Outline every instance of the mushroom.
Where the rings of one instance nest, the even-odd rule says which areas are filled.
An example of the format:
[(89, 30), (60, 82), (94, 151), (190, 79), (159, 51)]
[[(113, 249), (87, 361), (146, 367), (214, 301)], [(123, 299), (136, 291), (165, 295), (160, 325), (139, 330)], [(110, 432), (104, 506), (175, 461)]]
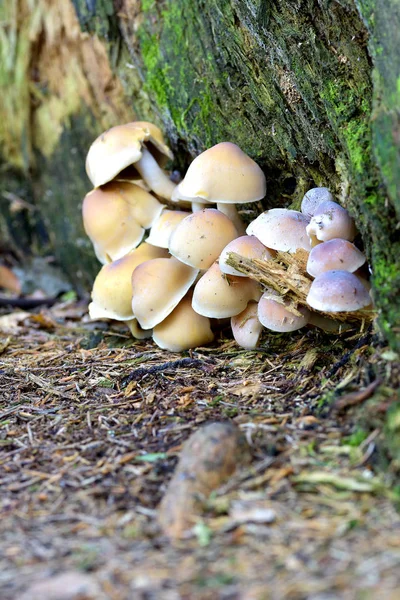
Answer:
[(310, 311), (304, 306), (293, 307), (289, 301), (283, 298), (276, 292), (272, 290), (267, 290), (262, 296), (258, 305), (258, 318), (264, 327), (276, 332), (292, 332), (305, 326), (308, 322), (310, 318)]
[(237, 277), (222, 273), (218, 264), (214, 263), (206, 272), (197, 283), (194, 289), (193, 296), (192, 305), (195, 311), (202, 315), (212, 318), (223, 318), (235, 316), (244, 310), (250, 300), (259, 300), (261, 293), (257, 283), (249, 278)]
[(252, 259), (267, 260), (273, 258), (274, 253), (263, 245), (256, 236), (242, 236), (235, 239), (224, 248), (219, 258), (219, 265), (222, 272), (226, 274), (234, 275), (240, 277), (245, 277), (245, 275), (227, 264), (227, 260), (231, 252), (236, 253), (246, 258)]
[(182, 262), (193, 267), (200, 269), (208, 269), (219, 256), (224, 247), (232, 240), (237, 237), (237, 231), (231, 220), (224, 214), (218, 210), (214, 209), (203, 209), (203, 210), (195, 212), (183, 219), (174, 230), (170, 238), (169, 249), (170, 253)]
[(158, 258), (142, 263), (134, 270), (131, 281), (132, 289), (132, 309), (133, 315), (138, 321), (141, 327), (145, 329), (151, 329), (164, 320), (170, 314), (185, 295), (197, 277), (198, 270), (191, 268), (173, 257), (169, 258)]
[(246, 349), (253, 349), (257, 347), (263, 328), (263, 327), (258, 318), (258, 302), (250, 301), (247, 306), (242, 312), (235, 316), (231, 317), (231, 326), (233, 335), (238, 345)]
[(308, 258), (307, 267), (307, 271), (311, 276), (315, 277), (326, 271), (333, 270), (343, 270), (353, 272), (365, 263), (366, 259), (364, 255), (355, 245), (348, 241), (343, 239), (336, 238), (320, 244), (316, 245), (311, 251)]
[(247, 234), (256, 236), (262, 243), (269, 248), (280, 251), (291, 252), (295, 252), (299, 249), (310, 251), (311, 247), (306, 228), (309, 222), (308, 218), (300, 212), (292, 210), (278, 208), (265, 211), (249, 224), (247, 230)]
[(99, 188), (94, 189), (85, 196), (82, 208), (84, 228), (94, 247), (96, 255), (103, 264), (120, 258), (132, 250), (142, 241), (145, 228), (149, 228), (163, 209), (163, 205), (153, 196), (141, 188), (131, 183), (114, 181)]
[(321, 242), (325, 242), (337, 238), (353, 241), (356, 234), (356, 230), (354, 221), (346, 209), (335, 202), (331, 201), (327, 201), (322, 203), (316, 208), (315, 213), (307, 227), (307, 235), (309, 236), (312, 247)]
[(131, 305), (132, 298), (131, 281), (132, 274), (136, 267), (143, 262), (168, 255), (165, 250), (143, 243), (140, 246), (122, 258), (103, 266), (96, 278), (93, 286), (92, 295), (92, 301), (89, 305), (89, 314), (92, 319), (112, 319), (122, 321), (128, 321), (134, 318)]
[(141, 328), (138, 322), (134, 317), (133, 319), (126, 321), (125, 322), (125, 323), (128, 327), (133, 337), (140, 340), (145, 339), (151, 338), (152, 336), (152, 330), (146, 330)]
[(181, 211), (177, 211), (165, 209), (154, 222), (147, 239), (147, 243), (160, 247), (165, 248), (169, 247), (171, 235), (182, 221), (192, 213)]
[(317, 187), (309, 190), (305, 195), (301, 203), (301, 212), (309, 218), (313, 217), (318, 206), (322, 203), (326, 201), (334, 201), (334, 198), (328, 188), (324, 187)]
[(370, 305), (371, 303), (371, 298), (367, 290), (355, 274), (341, 270), (331, 270), (323, 273), (315, 278), (311, 285), (306, 301), (313, 309), (327, 313), (346, 312), (356, 311)]
[[(124, 169), (133, 164), (147, 184), (159, 195), (164, 198), (170, 199), (175, 186), (164, 172), (156, 160), (163, 162), (164, 157), (173, 159), (172, 153), (165, 143), (161, 131), (155, 125), (145, 122), (134, 122), (116, 126), (103, 133), (94, 141), (89, 150), (86, 161), (86, 171), (95, 188), (112, 180)], [(150, 147), (154, 153), (150, 152)]]
[(266, 183), (264, 174), (259, 166), (236, 145), (230, 142), (222, 142), (207, 150), (195, 158), (189, 167), (183, 181), (179, 184), (174, 193), (173, 198), (178, 199), (190, 200), (195, 203), (216, 203), (218, 210), (225, 213), (233, 222), (239, 233), (244, 233), (244, 227), (234, 204), (240, 204), (258, 201), (264, 197), (266, 192)]
[(191, 300), (191, 294), (187, 294), (165, 320), (155, 326), (153, 332), (153, 339), (160, 348), (176, 352), (180, 352), (192, 348), (213, 342), (214, 336), (210, 326), (210, 321), (207, 317), (200, 315), (193, 310)]

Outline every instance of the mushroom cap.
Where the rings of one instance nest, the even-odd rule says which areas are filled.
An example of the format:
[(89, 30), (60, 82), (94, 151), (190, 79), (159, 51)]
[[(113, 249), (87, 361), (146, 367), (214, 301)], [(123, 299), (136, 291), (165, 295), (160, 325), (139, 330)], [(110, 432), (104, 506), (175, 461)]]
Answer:
[(306, 228), (310, 220), (299, 211), (278, 208), (265, 211), (250, 223), (246, 231), (248, 235), (255, 235), (266, 247), (276, 250), (288, 252), (295, 252), (299, 249), (310, 251), (311, 247)]
[(250, 301), (247, 306), (242, 312), (235, 316), (231, 317), (231, 326), (233, 335), (238, 345), (246, 349), (252, 349), (256, 348), (263, 329), (263, 327), (258, 318), (258, 302)]
[(317, 208), (314, 215), (307, 226), (307, 234), (313, 247), (320, 242), (325, 242), (337, 238), (353, 241), (356, 234), (356, 230), (354, 220), (349, 214), (347, 210), (335, 202), (327, 201), (320, 204)]
[(172, 234), (180, 223), (192, 213), (181, 211), (164, 209), (159, 216), (154, 222), (147, 239), (147, 243), (164, 248), (168, 248), (170, 244), (170, 239)]
[(172, 351), (177, 352), (204, 345), (212, 342), (214, 338), (210, 325), (210, 321), (207, 317), (200, 315), (193, 310), (191, 302), (191, 293), (184, 297), (166, 319), (154, 327), (153, 335), (153, 339), (160, 348)]
[(355, 275), (346, 271), (340, 270), (331, 270), (323, 273), (315, 278), (311, 285), (307, 298), (307, 302), (313, 309), (329, 313), (344, 312), (349, 312), (361, 309), (371, 304), (371, 298), (367, 290)]
[(143, 329), (151, 329), (164, 320), (174, 309), (187, 292), (196, 279), (198, 271), (182, 263), (172, 256), (171, 258), (157, 258), (140, 264), (132, 274), (132, 309), (133, 315)]
[(112, 181), (100, 188), (101, 190), (109, 192), (119, 196), (129, 204), (132, 215), (139, 225), (145, 229), (149, 229), (160, 215), (165, 206), (159, 202), (156, 197), (140, 186), (136, 184), (126, 181)]
[(174, 157), (165, 143), (161, 132), (155, 125), (145, 122), (131, 122), (131, 123), (115, 126), (100, 135), (90, 146), (86, 161), (86, 172), (93, 185), (97, 187), (110, 181), (121, 171), (139, 160), (142, 155), (142, 145), (146, 142), (152, 143), (158, 152), (170, 158)]
[(250, 259), (268, 260), (273, 257), (273, 253), (260, 242), (257, 237), (246, 235), (237, 238), (230, 242), (222, 251), (220, 255), (219, 262), (220, 269), (223, 273), (240, 277), (245, 277), (245, 275), (227, 264), (227, 260), (231, 252), (233, 252)]
[(316, 210), (321, 203), (327, 201), (334, 201), (334, 198), (328, 188), (324, 187), (317, 187), (311, 189), (305, 194), (301, 203), (301, 212), (310, 218), (314, 215)]
[(280, 332), (291, 332), (301, 328), (308, 323), (310, 316), (310, 311), (305, 307), (300, 306), (296, 307), (297, 311), (302, 314), (299, 316), (290, 311), (290, 303), (286, 300), (282, 298), (274, 290), (269, 290), (263, 294), (258, 305), (258, 317), (263, 326), (273, 331)]
[(250, 300), (258, 300), (261, 294), (257, 283), (249, 278), (237, 277), (222, 273), (217, 263), (214, 263), (200, 279), (194, 288), (192, 304), (195, 311), (202, 315), (212, 318), (222, 318), (231, 317), (238, 314), (244, 310)]
[(317, 245), (311, 251), (308, 258), (307, 267), (307, 271), (311, 276), (315, 277), (326, 271), (333, 270), (342, 270), (352, 272), (356, 271), (359, 267), (365, 263), (366, 259), (364, 255), (355, 245), (348, 241), (340, 238), (336, 238)]
[(132, 320), (126, 321), (125, 322), (129, 329), (133, 337), (140, 340), (145, 339), (151, 338), (152, 336), (152, 330), (146, 330), (141, 328), (138, 322), (134, 317)]
[(266, 192), (266, 183), (264, 173), (256, 163), (236, 145), (230, 142), (222, 142), (210, 148), (195, 158), (189, 167), (184, 179), (179, 185), (176, 191), (176, 197), (188, 200), (200, 199), (211, 203), (229, 203), (227, 204), (254, 202), (264, 197)]
[(210, 208), (198, 211), (189, 215), (180, 222), (171, 235), (169, 245), (169, 249), (170, 253), (184, 263), (199, 269), (208, 269), (219, 256), (222, 250), (229, 242), (237, 237), (237, 231), (231, 220), (228, 217), (218, 210)]
[(103, 266), (96, 278), (93, 286), (92, 295), (92, 301), (89, 305), (89, 314), (92, 319), (113, 319), (121, 321), (127, 321), (134, 318), (131, 305), (132, 298), (131, 277), (133, 272), (138, 265), (145, 261), (167, 255), (165, 250), (143, 243), (137, 248), (122, 258)]

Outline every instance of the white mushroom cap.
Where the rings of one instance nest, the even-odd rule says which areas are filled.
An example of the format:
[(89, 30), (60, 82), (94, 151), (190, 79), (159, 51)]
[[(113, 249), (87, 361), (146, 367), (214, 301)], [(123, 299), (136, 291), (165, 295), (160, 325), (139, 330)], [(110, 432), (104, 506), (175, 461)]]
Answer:
[(317, 245), (310, 252), (307, 264), (307, 271), (311, 276), (315, 277), (326, 271), (333, 270), (343, 270), (351, 272), (355, 271), (366, 262), (366, 258), (362, 252), (353, 244), (346, 240), (336, 238)]
[(326, 201), (334, 201), (334, 198), (328, 188), (324, 187), (316, 187), (318, 188), (313, 188), (308, 191), (303, 198), (301, 205), (301, 212), (310, 218), (314, 215), (316, 210), (320, 204)]
[(219, 256), (224, 247), (232, 240), (237, 237), (237, 231), (231, 220), (221, 212), (215, 209), (205, 209), (191, 214), (181, 221), (173, 232), (170, 238), (169, 249), (170, 253), (184, 263), (199, 269), (208, 269)]
[(231, 252), (236, 253), (246, 258), (253, 259), (268, 260), (273, 257), (273, 253), (260, 242), (257, 237), (245, 235), (235, 239), (226, 246), (222, 251), (218, 262), (221, 270), (223, 273), (233, 275), (240, 277), (244, 277), (245, 275), (227, 264), (227, 260)]
[(258, 306), (257, 302), (251, 301), (241, 313), (235, 316), (231, 317), (231, 326), (234, 337), (238, 345), (246, 349), (253, 349), (257, 347), (263, 328), (263, 327), (258, 318)]
[(258, 305), (258, 317), (263, 326), (273, 331), (280, 332), (291, 332), (303, 327), (308, 323), (310, 316), (310, 311), (305, 307), (298, 306), (296, 308), (300, 315), (294, 314), (290, 309), (290, 303), (281, 297), (276, 292), (269, 290), (263, 294)]
[(290, 252), (295, 252), (299, 249), (310, 251), (311, 247), (306, 228), (309, 222), (308, 218), (300, 212), (292, 210), (276, 208), (266, 211), (257, 217), (247, 228), (247, 234), (256, 236), (264, 245), (275, 250)]
[(138, 161), (142, 158), (142, 150), (145, 142), (151, 142), (160, 153), (172, 159), (172, 153), (165, 143), (161, 131), (155, 125), (145, 122), (132, 122), (127, 124), (115, 126), (103, 133), (94, 141), (89, 150), (86, 161), (86, 170), (89, 178), (95, 187), (102, 185), (113, 179), (120, 171)]
[(214, 263), (197, 283), (194, 289), (193, 296), (192, 305), (195, 311), (205, 316), (212, 318), (222, 318), (231, 317), (240, 313), (247, 305), (250, 300), (258, 300), (261, 294), (257, 283), (249, 278), (237, 277), (223, 274), (220, 269), (217, 263)]
[(147, 261), (138, 266), (132, 274), (132, 310), (133, 314), (143, 329), (151, 329), (164, 320), (174, 309), (187, 292), (197, 277), (198, 270), (191, 268), (172, 257), (170, 258), (161, 258)]
[(191, 294), (187, 294), (169, 315), (166, 319), (154, 327), (153, 338), (156, 344), (161, 348), (176, 352), (180, 352), (192, 348), (205, 345), (212, 342), (214, 338), (210, 325), (210, 320), (206, 317), (200, 315), (193, 310), (191, 302)]
[(164, 248), (169, 248), (170, 240), (172, 234), (176, 228), (185, 218), (191, 214), (188, 212), (164, 209), (163, 211), (154, 223), (150, 231), (149, 236), (146, 241), (150, 244)]
[(356, 231), (354, 221), (346, 209), (334, 202), (328, 201), (319, 205), (315, 213), (307, 227), (307, 234), (313, 247), (320, 242), (325, 242), (335, 238), (339, 238), (351, 241), (355, 239)]
[(342, 312), (349, 312), (358, 310), (368, 306), (371, 302), (371, 298), (368, 292), (364, 286), (354, 274), (346, 271), (338, 270), (327, 271), (318, 276), (312, 283), (307, 298), (307, 302), (313, 309), (329, 313)]
[(92, 301), (89, 305), (89, 314), (92, 319), (113, 319), (121, 321), (128, 321), (134, 318), (131, 305), (132, 298), (131, 277), (134, 270), (141, 263), (148, 260), (169, 255), (165, 250), (143, 243), (137, 248), (122, 258), (113, 262), (103, 266), (96, 278), (93, 286), (92, 295)]

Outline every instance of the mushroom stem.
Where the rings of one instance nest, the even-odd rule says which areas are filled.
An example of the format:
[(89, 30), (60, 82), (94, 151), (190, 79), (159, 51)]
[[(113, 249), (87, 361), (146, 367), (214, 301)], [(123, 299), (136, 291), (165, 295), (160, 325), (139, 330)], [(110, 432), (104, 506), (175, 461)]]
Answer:
[(135, 167), (145, 181), (155, 193), (164, 198), (170, 200), (173, 192), (176, 186), (168, 177), (148, 150), (144, 146), (142, 149), (142, 156), (140, 160), (135, 163)]
[(232, 221), (236, 228), (239, 236), (245, 235), (246, 228), (242, 221), (234, 204), (222, 203), (217, 203), (217, 209), (226, 215)]

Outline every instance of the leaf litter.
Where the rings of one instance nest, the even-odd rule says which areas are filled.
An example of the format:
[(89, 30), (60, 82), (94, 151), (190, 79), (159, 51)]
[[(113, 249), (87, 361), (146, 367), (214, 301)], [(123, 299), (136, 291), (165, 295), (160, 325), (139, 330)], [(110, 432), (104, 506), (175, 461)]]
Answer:
[[(389, 459), (387, 416), (397, 404), (400, 375), (399, 363), (373, 330), (329, 336), (312, 329), (285, 335), (266, 333), (258, 349), (246, 352), (221, 333), (215, 345), (179, 355), (159, 350), (150, 340), (133, 341), (119, 324), (91, 323), (82, 318), (87, 307), (77, 302), (66, 302), (41, 311), (14, 316), (3, 311), (4, 331), (0, 331), (0, 478), (1, 500), (0, 545), (0, 598), (33, 598), (36, 593), (44, 600), (67, 578), (75, 582), (68, 598), (78, 597), (84, 587), (85, 598), (225, 599), (378, 598), (395, 599), (400, 582), (400, 540), (398, 461)], [(159, 525), (159, 504), (166, 494), (179, 505), (179, 485), (174, 485), (175, 469), (189, 437), (215, 421), (240, 431), (246, 447), (236, 456), (232, 446), (228, 473), (219, 477), (217, 464), (211, 465), (213, 483), (196, 475), (199, 464), (189, 467), (195, 486), (204, 479), (192, 504), (197, 507), (183, 539), (170, 539)], [(251, 456), (242, 462), (241, 453)]]

